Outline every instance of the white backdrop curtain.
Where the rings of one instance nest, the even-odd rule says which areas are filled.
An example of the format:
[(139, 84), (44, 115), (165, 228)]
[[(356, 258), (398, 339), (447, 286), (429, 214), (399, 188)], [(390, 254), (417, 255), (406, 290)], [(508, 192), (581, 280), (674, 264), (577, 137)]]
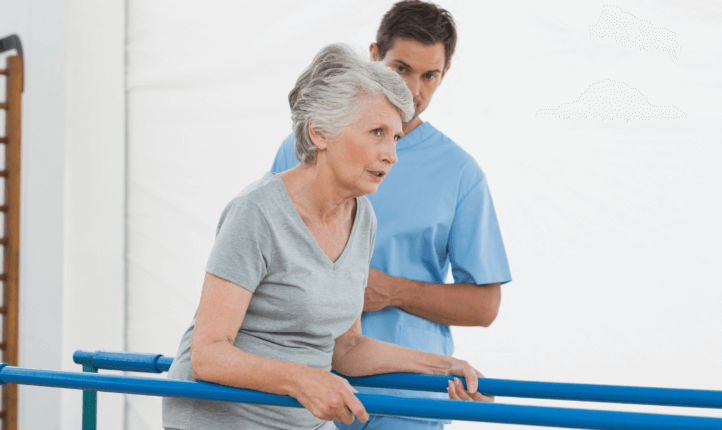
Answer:
[[(442, 1), (458, 22), (459, 45), (448, 74), (423, 118), (444, 132), (474, 156), (488, 177), (514, 279), (504, 287), (500, 316), (490, 328), (454, 328), (457, 356), (466, 359), (491, 378), (720, 389), (722, 385), (722, 269), (722, 239), (720, 194), (722, 151), (722, 80), (722, 6), (713, 1), (619, 2), (605, 9), (606, 2), (478, 2)], [(291, 132), (287, 95), (299, 73), (325, 43), (346, 42), (366, 51), (391, 1), (276, 1), (272, 2), (128, 0), (127, 55), (128, 198), (127, 219), (128, 295), (127, 334), (130, 351), (173, 354), (197, 307), (205, 265), (222, 207), (238, 192), (269, 169), (280, 142)], [(160, 425), (160, 400), (129, 396), (128, 429), (157, 429)], [(661, 412), (659, 408), (586, 404), (582, 407)], [(564, 405), (569, 403), (498, 398), (499, 402)], [(630, 43), (612, 28), (606, 18), (622, 21)], [(590, 34), (590, 25), (606, 25), (607, 37)], [(454, 422), (452, 429), (477, 428), (474, 423)], [(592, 117), (562, 119), (563, 112)], [(536, 115), (540, 109), (559, 109), (548, 115)], [(601, 120), (604, 111), (616, 118)]]

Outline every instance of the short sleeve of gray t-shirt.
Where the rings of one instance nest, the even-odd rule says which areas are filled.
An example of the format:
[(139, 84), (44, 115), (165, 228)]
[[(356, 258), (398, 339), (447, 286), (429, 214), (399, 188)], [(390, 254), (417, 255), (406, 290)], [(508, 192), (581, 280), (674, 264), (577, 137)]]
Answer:
[[(376, 233), (376, 219), (371, 205), (366, 197), (357, 198), (355, 219), (346, 247), (335, 263), (329, 260), (305, 225), (288, 195), (283, 179), (268, 172), (264, 177), (245, 188), (223, 211), (217, 230), (216, 240), (206, 267), (207, 272), (227, 280), (254, 293), (234, 343), (234, 347), (259, 356), (300, 363), (316, 368), (330, 370), (334, 341), (349, 329), (361, 314), (365, 287)], [(185, 430), (210, 429), (299, 429), (335, 430), (334, 422), (317, 419), (307, 409), (176, 398), (163, 398), (163, 427)], [(190, 365), (190, 347), (195, 321), (195, 317), (182, 339), (168, 378), (193, 380)]]

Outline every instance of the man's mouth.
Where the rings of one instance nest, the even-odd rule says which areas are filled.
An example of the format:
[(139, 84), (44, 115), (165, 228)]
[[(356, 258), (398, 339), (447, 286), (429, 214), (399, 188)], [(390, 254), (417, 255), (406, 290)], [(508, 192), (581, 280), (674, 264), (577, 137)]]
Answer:
[(379, 177), (383, 177), (385, 174), (384, 172), (378, 171), (368, 171), (375, 176)]

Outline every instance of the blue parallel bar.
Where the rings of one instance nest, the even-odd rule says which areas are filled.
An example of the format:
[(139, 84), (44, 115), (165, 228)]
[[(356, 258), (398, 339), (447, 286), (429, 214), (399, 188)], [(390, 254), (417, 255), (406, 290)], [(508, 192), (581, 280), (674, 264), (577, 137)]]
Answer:
[(108, 351), (99, 351), (95, 352), (81, 351), (76, 351), (73, 355), (74, 362), (78, 364), (89, 364), (98, 369), (155, 373), (160, 373), (169, 369), (163, 368), (159, 368), (158, 364), (159, 360), (163, 356), (159, 354), (135, 353), (131, 353)]
[[(404, 416), (560, 427), (598, 429), (603, 430), (722, 429), (722, 418), (663, 415), (652, 414), (509, 405), (489, 403), (417, 398), (399, 398), (392, 396), (357, 394), (358, 399), (363, 403), (369, 413)], [(282, 396), (202, 382), (173, 380), (21, 368), (0, 364), (0, 383), (10, 383), (159, 396), (193, 398), (296, 407), (302, 407), (298, 401), (288, 396)]]
[[(508, 397), (531, 398), (638, 404), (715, 408), (722, 408), (722, 391), (600, 385), (540, 382), (479, 378), (479, 391), (485, 394)], [(396, 373), (359, 377), (349, 377), (333, 372), (349, 380), (350, 385), (438, 392), (446, 392), (447, 382), (454, 377), (431, 375)], [(167, 371), (174, 358), (149, 354), (142, 354), (100, 351), (96, 352), (77, 351), (74, 355), (75, 362), (80, 364), (84, 359), (93, 358), (91, 363), (99, 368), (116, 369), (134, 371), (147, 371), (140, 369), (150, 368), (149, 363), (136, 367), (136, 363), (146, 359), (153, 363), (156, 372)], [(104, 368), (101, 363), (113, 366)]]
[[(480, 378), (478, 391), (485, 394), (506, 397), (550, 399), (618, 403), (715, 408), (722, 408), (722, 391), (620, 386), (560, 383), (541, 382)], [(416, 374), (393, 373), (363, 377), (345, 377), (351, 385), (410, 389), (426, 391), (446, 392), (447, 381), (454, 377)]]
[(174, 360), (174, 358), (173, 357), (161, 356), (158, 360), (156, 364), (157, 368), (162, 372), (168, 372)]

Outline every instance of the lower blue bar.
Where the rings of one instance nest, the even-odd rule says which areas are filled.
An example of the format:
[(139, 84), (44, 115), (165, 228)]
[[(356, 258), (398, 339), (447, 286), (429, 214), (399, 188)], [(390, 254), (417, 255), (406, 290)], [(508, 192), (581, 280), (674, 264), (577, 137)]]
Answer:
[[(391, 396), (357, 394), (358, 399), (363, 403), (369, 413), (416, 417), (476, 421), (558, 427), (618, 430), (691, 429), (722, 429), (722, 419), (716, 418), (666, 415), (511, 405), (438, 399), (402, 398)], [(289, 397), (201, 382), (55, 371), (15, 367), (2, 364), (0, 368), (0, 382), (66, 388), (173, 397), (195, 398), (222, 401), (229, 401), (295, 407), (302, 407), (298, 401)]]

